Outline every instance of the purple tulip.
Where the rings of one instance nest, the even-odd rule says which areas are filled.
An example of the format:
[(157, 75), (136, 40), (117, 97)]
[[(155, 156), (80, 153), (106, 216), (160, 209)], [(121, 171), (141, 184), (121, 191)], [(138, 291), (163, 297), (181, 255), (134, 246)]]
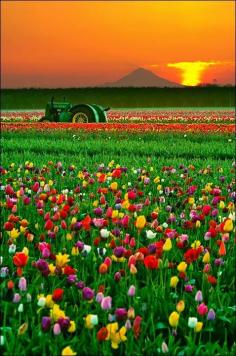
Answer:
[(132, 328), (132, 327), (131, 323), (129, 319), (127, 319), (125, 323), (125, 328), (128, 330)]
[(82, 223), (80, 222), (76, 222), (73, 227), (75, 231), (76, 230), (77, 231), (81, 229), (82, 227)]
[(48, 264), (45, 260), (41, 259), (39, 259), (36, 263), (36, 268), (45, 276), (47, 276), (50, 272), (48, 265)]
[(118, 229), (114, 229), (112, 232), (113, 235), (117, 237), (121, 236), (120, 235), (120, 230)]
[(220, 266), (224, 264), (224, 262), (222, 258), (219, 258), (215, 259), (214, 263), (216, 266)]
[(128, 296), (134, 297), (132, 296), (135, 296), (136, 290), (134, 285), (132, 285), (129, 287), (128, 294), (127, 292)]
[(98, 292), (96, 296), (96, 301), (99, 303), (101, 303), (104, 297), (103, 293), (102, 292)]
[(189, 284), (187, 285), (185, 285), (185, 291), (189, 293), (191, 293), (193, 290), (193, 286)]
[(68, 328), (70, 324), (70, 319), (68, 318), (64, 318), (62, 317), (58, 319), (57, 322), (60, 326), (61, 330), (65, 330), (68, 329)]
[(55, 335), (59, 335), (61, 332), (61, 328), (59, 323), (55, 323), (53, 329), (54, 336)]
[(100, 216), (103, 214), (103, 209), (99, 207), (95, 209), (94, 210), (95, 215)]
[(13, 303), (19, 303), (19, 302), (21, 299), (21, 297), (19, 293), (15, 293), (13, 297)]
[(120, 272), (116, 272), (114, 276), (114, 280), (118, 282), (120, 281), (121, 277), (121, 273)]
[(219, 179), (222, 184), (225, 180), (225, 176), (220, 176)]
[(207, 316), (207, 320), (215, 320), (216, 315), (214, 310), (212, 309), (211, 308), (208, 312)]
[(113, 254), (118, 258), (122, 257), (125, 251), (125, 248), (122, 246), (117, 246), (119, 247), (115, 247), (113, 251)]
[(156, 246), (154, 244), (150, 244), (148, 247), (149, 254), (154, 254), (156, 251)]
[(77, 276), (75, 275), (69, 275), (67, 278), (67, 280), (68, 284), (72, 284), (76, 282), (77, 280)]
[(49, 257), (51, 253), (49, 249), (48, 248), (44, 248), (42, 251), (42, 257), (44, 258), (48, 258)]
[(94, 293), (92, 289), (88, 287), (84, 287), (82, 291), (83, 297), (85, 300), (92, 300), (94, 297)]
[(51, 323), (51, 318), (46, 316), (45, 316), (42, 318), (41, 325), (43, 331), (48, 331), (50, 329)]
[(215, 217), (218, 215), (218, 209), (213, 209), (211, 213), (212, 216)]
[(105, 297), (104, 297), (101, 302), (101, 308), (104, 310), (108, 310), (112, 308), (112, 298), (109, 296)]
[(82, 281), (78, 281), (80, 282), (76, 283), (77, 288), (79, 289), (83, 289), (85, 287), (85, 283)]
[(202, 292), (199, 290), (198, 290), (195, 296), (195, 301), (200, 302), (203, 300)]
[(82, 251), (84, 247), (84, 243), (81, 241), (77, 241), (75, 245), (79, 250), (80, 251)]
[(126, 319), (127, 315), (127, 310), (124, 308), (117, 308), (115, 312), (116, 319), (118, 320), (122, 320)]
[(56, 237), (56, 233), (52, 231), (49, 231), (48, 233), (48, 237), (51, 239), (55, 239)]
[(19, 280), (18, 286), (21, 291), (26, 291), (27, 289), (27, 282), (25, 278), (23, 277), (22, 276)]

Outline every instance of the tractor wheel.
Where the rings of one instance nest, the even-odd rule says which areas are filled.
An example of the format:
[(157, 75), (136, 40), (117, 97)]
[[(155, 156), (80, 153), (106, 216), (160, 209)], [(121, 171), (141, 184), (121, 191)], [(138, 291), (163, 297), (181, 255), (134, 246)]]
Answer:
[(93, 107), (89, 105), (84, 104), (82, 105), (78, 105), (72, 108), (71, 109), (70, 111), (72, 115), (71, 121), (73, 122), (71, 123), (89, 123), (98, 122), (98, 115), (96, 111)]

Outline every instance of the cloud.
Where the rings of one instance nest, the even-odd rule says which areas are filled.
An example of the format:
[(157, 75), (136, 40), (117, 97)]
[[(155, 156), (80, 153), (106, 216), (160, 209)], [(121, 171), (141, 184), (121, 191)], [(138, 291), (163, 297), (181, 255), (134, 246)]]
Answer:
[(170, 67), (178, 69), (182, 71), (182, 84), (184, 85), (191, 86), (195, 86), (201, 83), (201, 78), (203, 73), (209, 66), (222, 64), (224, 63), (220, 61), (216, 61), (212, 60), (213, 61), (200, 61), (186, 62), (188, 61), (183, 62), (169, 63), (168, 62), (167, 67)]

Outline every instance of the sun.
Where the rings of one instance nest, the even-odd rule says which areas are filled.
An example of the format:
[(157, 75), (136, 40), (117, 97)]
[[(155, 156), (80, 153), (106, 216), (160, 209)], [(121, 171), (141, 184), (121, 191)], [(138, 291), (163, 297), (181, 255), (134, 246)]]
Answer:
[(213, 61), (209, 62), (197, 61), (195, 62), (186, 62), (170, 63), (166, 66), (171, 67), (179, 69), (182, 71), (182, 84), (186, 86), (195, 86), (200, 85), (203, 72), (210, 66), (218, 63)]

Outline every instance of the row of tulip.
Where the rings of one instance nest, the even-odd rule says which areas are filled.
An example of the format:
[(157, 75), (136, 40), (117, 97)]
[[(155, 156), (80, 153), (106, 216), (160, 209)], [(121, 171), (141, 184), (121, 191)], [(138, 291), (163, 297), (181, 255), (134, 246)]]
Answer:
[[(108, 122), (112, 122), (117, 123), (121, 122), (135, 123), (133, 122), (142, 123), (150, 122), (157, 123), (169, 122), (174, 123), (190, 123), (235, 123), (235, 110), (219, 110), (215, 109), (210, 111), (202, 110), (191, 110), (193, 111), (185, 110), (136, 110), (112, 110), (107, 113)], [(1, 112), (1, 122), (20, 122), (25, 121), (36, 122), (44, 115), (44, 111), (37, 111), (25, 112)]]

